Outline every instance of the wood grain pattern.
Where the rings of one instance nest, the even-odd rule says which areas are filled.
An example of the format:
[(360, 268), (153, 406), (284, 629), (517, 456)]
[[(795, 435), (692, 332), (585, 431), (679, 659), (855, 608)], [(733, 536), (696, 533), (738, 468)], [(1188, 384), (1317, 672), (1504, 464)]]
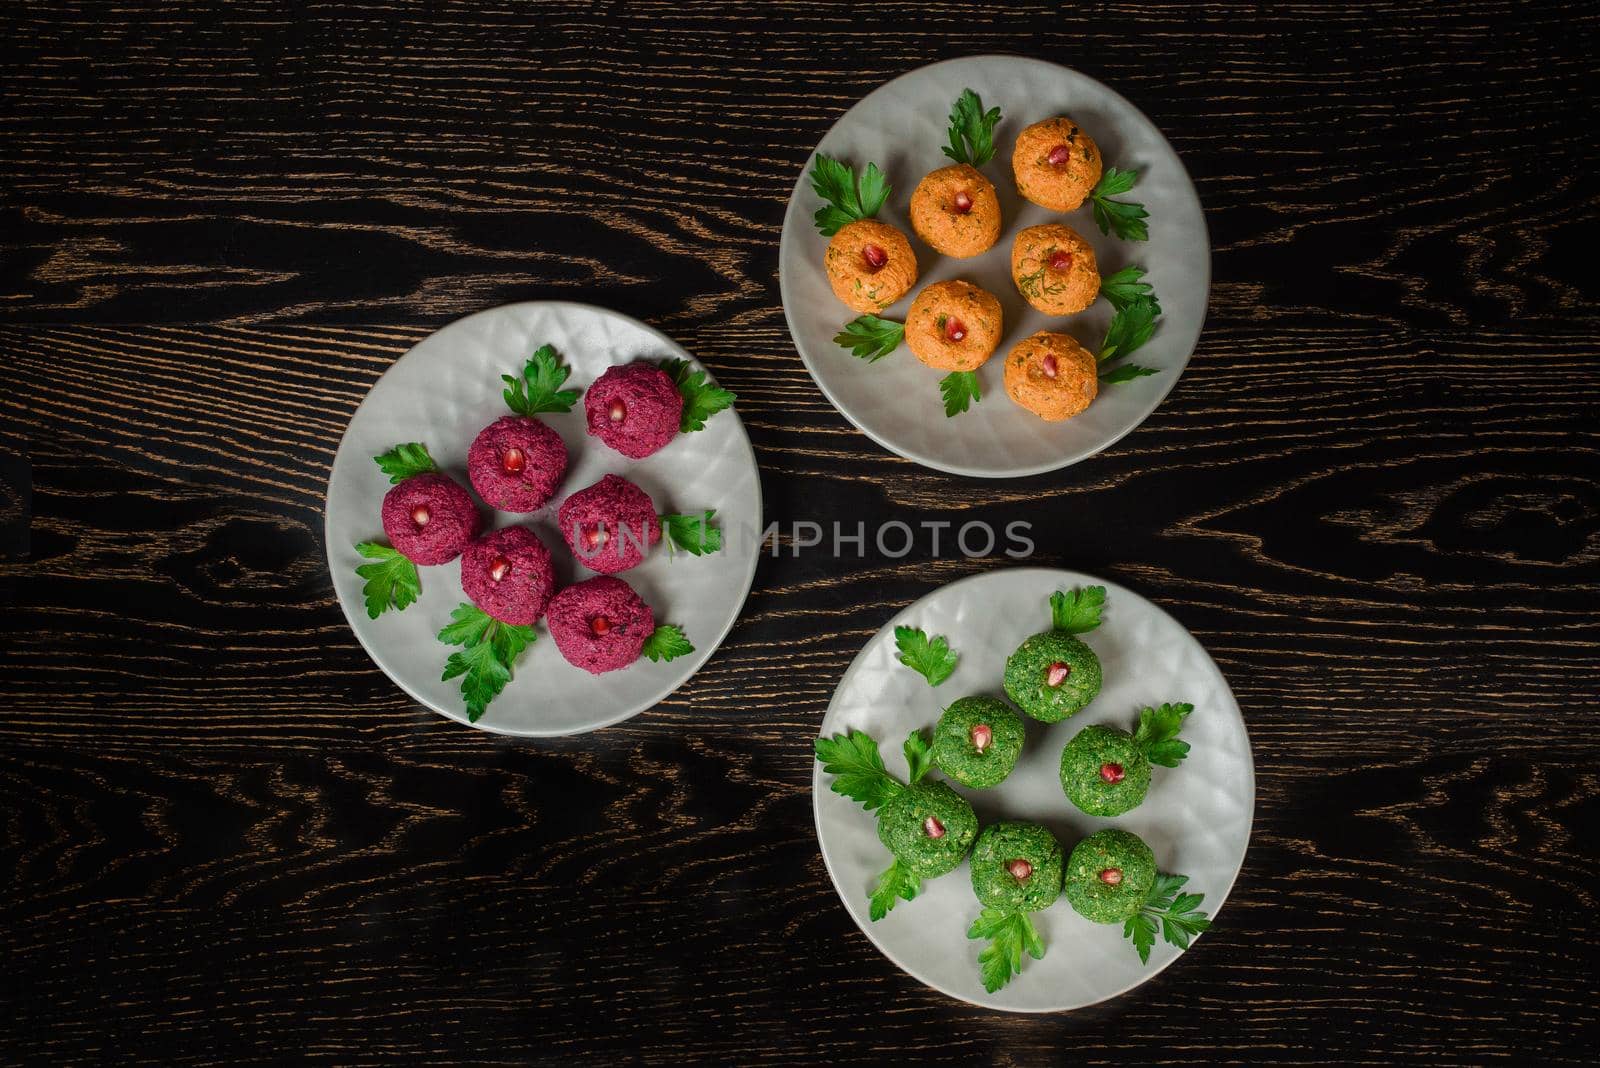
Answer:
[[(0, 367), (0, 860), (3, 866), (0, 1060), (10, 1063), (845, 1063), (1586, 1062), (1600, 1041), (1596, 908), (1600, 806), (1600, 287), (1589, 261), (1600, 218), (1592, 82), (1597, 12), (1583, 4), (942, 4), (471, 3), (99, 5), (76, 0), (0, 8)], [(595, 736), (527, 745), (460, 729), (416, 707), (363, 656), (333, 600), (321, 542), (322, 496), (337, 437), (370, 384), (409, 345), (460, 314), (533, 297), (602, 302), (671, 332), (736, 391), (761, 464), (768, 520), (1028, 520), (1043, 562), (1100, 573), (1148, 594), (1194, 631), (1232, 681), (1252, 734), (1260, 793), (1252, 850), (1218, 926), (1180, 963), (1132, 995), (1084, 1012), (1037, 1019), (990, 1015), (924, 989), (881, 958), (840, 909), (817, 852), (810, 812), (810, 743), (833, 685), (867, 636), (914, 596), (1000, 560), (807, 554), (764, 557), (744, 617), (706, 668), (661, 707)], [(792, 179), (831, 121), (884, 78), (939, 58), (985, 51), (1021, 52), (1076, 66), (1126, 94), (1166, 132), (1197, 181), (1216, 251), (1209, 323), (1189, 371), (1148, 423), (1104, 455), (1057, 474), (991, 485), (930, 473), (880, 451), (830, 409), (793, 354), (776, 292), (777, 232)]]

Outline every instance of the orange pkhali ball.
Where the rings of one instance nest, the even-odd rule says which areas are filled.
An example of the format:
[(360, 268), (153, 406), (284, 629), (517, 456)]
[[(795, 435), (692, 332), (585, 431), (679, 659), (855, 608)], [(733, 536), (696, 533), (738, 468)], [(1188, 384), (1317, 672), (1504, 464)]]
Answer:
[(1042, 121), (1026, 128), (1018, 135), (1012, 159), (1013, 171), (1019, 193), (1028, 200), (1053, 211), (1068, 212), (1078, 208), (1101, 179), (1102, 160), (1096, 143), (1069, 117), (1063, 116)]
[(1065, 315), (1074, 314), (1087, 308), (1099, 295), (1100, 279), (1093, 247), (1078, 233), (1064, 224), (1050, 223), (1023, 229), (1015, 237), (1011, 263), (1013, 279), (1019, 291), (1031, 306), (1049, 315)]
[(1020, 406), (1048, 421), (1061, 421), (1083, 412), (1094, 399), (1098, 390), (1097, 363), (1094, 356), (1069, 335), (1041, 331), (1019, 342), (1007, 355), (1003, 372), (1007, 394)]
[(1003, 330), (1003, 317), (1000, 301), (992, 294), (961, 279), (928, 284), (913, 301), (905, 323), (905, 342), (915, 356), (927, 366), (946, 371), (971, 371), (985, 363), (998, 346)]
[(917, 235), (938, 253), (957, 258), (973, 257), (991, 248), (999, 238), (1001, 223), (1000, 209), (994, 185), (973, 166), (963, 163), (938, 169), (925, 176), (913, 193), (910, 204), (910, 220)]
[(833, 292), (851, 309), (861, 313), (879, 313), (907, 293), (914, 285), (918, 276), (916, 258), (905, 235), (891, 225), (869, 219), (853, 221), (840, 228), (830, 241), (825, 254), (825, 268)]

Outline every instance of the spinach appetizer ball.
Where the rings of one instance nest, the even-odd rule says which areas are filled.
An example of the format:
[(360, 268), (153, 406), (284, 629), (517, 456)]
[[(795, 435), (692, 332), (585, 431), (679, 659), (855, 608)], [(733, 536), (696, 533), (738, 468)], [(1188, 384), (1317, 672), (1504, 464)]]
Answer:
[(422, 473), (404, 479), (387, 492), (381, 505), (381, 522), (393, 548), (414, 564), (438, 566), (459, 556), (481, 530), (482, 520), (468, 492), (448, 476), (437, 473)]
[(1101, 664), (1092, 649), (1073, 635), (1056, 630), (1030, 636), (1007, 660), (1004, 675), (1004, 691), (1027, 715), (1044, 723), (1059, 722), (1080, 711), (1098, 695), (1102, 684)]
[(935, 369), (951, 371), (973, 371), (990, 358), (1001, 340), (1003, 329), (1003, 314), (999, 300), (991, 293), (963, 280), (949, 280), (928, 285), (919, 292), (907, 313), (904, 336), (907, 346), (922, 363)]
[(1009, 911), (1040, 911), (1054, 903), (1061, 891), (1063, 875), (1063, 852), (1054, 836), (1045, 827), (1021, 822), (1000, 822), (985, 829), (974, 846), (971, 863), (972, 885), (978, 900), (987, 908)]
[(1130, 733), (1111, 726), (1094, 725), (1083, 728), (1063, 749), (1060, 768), (1060, 780), (1066, 796), (1077, 808), (1090, 815), (1108, 817), (1123, 814), (1142, 803), (1150, 786), (1152, 769), (1149, 760)]
[(1010, 775), (1020, 755), (1024, 740), (1024, 728), (1020, 716), (1003, 701), (988, 696), (970, 696), (955, 701), (943, 714), (935, 727), (932, 748), (934, 764), (946, 775), (965, 786), (982, 789), (996, 786)]
[(871, 219), (862, 219), (845, 224), (832, 236), (825, 253), (825, 271), (836, 297), (853, 310), (861, 313), (879, 313), (910, 291), (918, 277), (917, 261), (909, 243), (903, 233), (891, 225)]
[(1123, 923), (1141, 910), (1157, 877), (1153, 853), (1147, 844), (1136, 835), (1122, 830), (1108, 829), (1096, 833), (1078, 843), (1067, 862), (1064, 893), (1073, 909), (1090, 921), (1105, 924)]
[(930, 878), (945, 874), (957, 867), (965, 857), (978, 831), (977, 819), (970, 803), (945, 784), (937, 782), (921, 782), (905, 788), (879, 809), (878, 830), (880, 840), (898, 860), (919, 877)]
[(1025, 128), (1018, 136), (1012, 159), (1013, 171), (1018, 191), (1027, 200), (1055, 212), (1070, 212), (1080, 207), (1102, 176), (1102, 159), (1096, 143), (1070, 117), (1062, 116), (1045, 120)]

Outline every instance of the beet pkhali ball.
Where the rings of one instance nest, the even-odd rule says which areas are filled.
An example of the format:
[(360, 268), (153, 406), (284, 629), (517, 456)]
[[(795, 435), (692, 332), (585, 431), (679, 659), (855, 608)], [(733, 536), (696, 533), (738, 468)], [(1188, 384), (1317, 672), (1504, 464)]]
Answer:
[(513, 415), (500, 418), (480, 432), (469, 449), (468, 470), (473, 486), (486, 503), (502, 511), (524, 513), (536, 511), (550, 499), (565, 473), (568, 459), (564, 442), (554, 430), (538, 420)]
[(604, 444), (633, 459), (642, 459), (660, 450), (678, 434), (684, 402), (671, 377), (659, 367), (647, 362), (609, 367), (586, 391), (584, 403), (589, 434), (600, 438)]
[(969, 163), (959, 163), (933, 171), (922, 179), (911, 196), (909, 215), (914, 230), (934, 251), (956, 258), (967, 258), (981, 254), (997, 242), (1001, 227), (1001, 213), (995, 188), (985, 176)]
[(547, 625), (559, 651), (569, 663), (595, 675), (628, 666), (639, 658), (644, 642), (655, 629), (653, 611), (625, 581), (609, 576), (600, 576), (566, 587), (554, 596), (547, 608)]
[(388, 491), (382, 502), (381, 517), (383, 527), (392, 547), (416, 565), (437, 565), (446, 563), (460, 555), (481, 529), (482, 520), (466, 490), (447, 476), (435, 472), (408, 477)]
[(1025, 128), (1017, 138), (1012, 160), (1013, 171), (1019, 193), (1028, 200), (1053, 211), (1068, 212), (1078, 209), (1100, 180), (1102, 173), (1102, 159), (1096, 144), (1072, 119), (1063, 116), (1045, 120)]
[(871, 219), (861, 219), (849, 223), (839, 229), (830, 240), (825, 253), (825, 270), (834, 293), (846, 305), (858, 313), (873, 314), (880, 312), (909, 292), (918, 278), (917, 260), (905, 235), (893, 226)]
[(515, 625), (532, 625), (544, 613), (556, 586), (551, 554), (534, 533), (522, 526), (511, 526), (485, 534), (468, 546), (461, 558), (461, 579), (463, 590), (474, 604), (496, 620)]
[(1023, 229), (1014, 239), (1011, 263), (1012, 275), (1018, 290), (1031, 306), (1044, 313), (1057, 316), (1075, 314), (1090, 306), (1099, 295), (1100, 277), (1093, 246), (1070, 227), (1056, 222)]
[(596, 572), (611, 574), (632, 568), (642, 561), (647, 551), (661, 540), (660, 522), (650, 497), (634, 483), (614, 474), (607, 474), (598, 483), (570, 495), (558, 510), (558, 522), (563, 537), (579, 561)]
[(1000, 342), (1003, 329), (1003, 314), (998, 298), (979, 287), (961, 280), (950, 280), (925, 286), (913, 301), (906, 318), (904, 333), (905, 342), (915, 356), (926, 365), (939, 370), (958, 371), (974, 370), (988, 360)]

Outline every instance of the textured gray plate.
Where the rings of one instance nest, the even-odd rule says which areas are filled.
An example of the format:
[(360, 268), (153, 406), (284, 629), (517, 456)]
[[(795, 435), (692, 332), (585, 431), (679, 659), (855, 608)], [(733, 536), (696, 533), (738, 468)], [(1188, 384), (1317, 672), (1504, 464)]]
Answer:
[[(806, 178), (815, 156), (808, 157), (788, 206), (780, 245), (780, 284), (786, 317), (800, 356), (825, 395), (847, 419), (888, 450), (932, 468), (969, 476), (1010, 478), (1064, 467), (1103, 450), (1140, 424), (1175, 385), (1198, 340), (1205, 314), (1210, 274), (1210, 246), (1198, 199), (1183, 166), (1160, 132), (1131, 104), (1094, 79), (1051, 63), (1011, 56), (979, 56), (941, 62), (909, 73), (879, 87), (841, 117), (816, 150), (861, 166), (870, 160), (885, 169), (895, 190), (879, 217), (907, 232), (920, 263), (918, 287), (883, 314), (900, 321), (924, 283), (962, 277), (998, 295), (1005, 313), (1005, 337), (996, 355), (979, 371), (984, 398), (966, 413), (946, 419), (937, 383), (942, 373), (922, 365), (904, 348), (871, 365), (832, 343), (833, 336), (855, 315), (832, 295), (823, 268), (824, 238), (813, 228), (812, 214), (821, 203)], [(1111, 313), (1102, 299), (1077, 316), (1055, 319), (1033, 310), (1017, 293), (1009, 272), (1012, 240), (1019, 228), (1063, 220), (1094, 244), (1102, 275), (1134, 263), (1146, 267), (1164, 312), (1153, 340), (1132, 361), (1160, 369), (1161, 374), (1106, 388), (1085, 413), (1061, 423), (1049, 424), (1015, 405), (1003, 392), (1003, 354), (1019, 340), (1045, 328), (1069, 333), (1097, 352)], [(1003, 111), (995, 159), (982, 169), (997, 188), (1004, 218), (1001, 240), (984, 255), (961, 261), (938, 256), (912, 233), (906, 215), (911, 192), (926, 173), (952, 162), (941, 154), (951, 103), (968, 86)], [(1067, 112), (1094, 137), (1110, 164), (1143, 174), (1128, 198), (1144, 203), (1151, 214), (1149, 242), (1129, 243), (1099, 233), (1087, 205), (1065, 217), (1020, 200), (1011, 174), (1010, 159), (1017, 133), (1031, 123)]]
[[(329, 564), (341, 606), (359, 640), (381, 669), (413, 697), (451, 719), (467, 722), (457, 684), (439, 679), (450, 649), (435, 639), (453, 607), (464, 601), (457, 563), (421, 569), (423, 594), (413, 606), (370, 620), (363, 606), (355, 543), (383, 537), (379, 505), (390, 484), (371, 458), (402, 441), (424, 441), (440, 466), (466, 486), (466, 451), (479, 430), (505, 413), (500, 374), (518, 372), (537, 345), (552, 343), (573, 372), (566, 385), (584, 389), (609, 366), (641, 359), (690, 358), (675, 342), (639, 322), (605, 309), (563, 302), (529, 302), (485, 311), (450, 324), (417, 344), (382, 376), (358, 408), (340, 444), (330, 476), (326, 517)], [(544, 627), (516, 668), (515, 677), (475, 726), (499, 733), (534, 736), (573, 734), (613, 724), (652, 706), (677, 689), (706, 661), (730, 629), (753, 582), (761, 523), (760, 486), (754, 455), (736, 410), (718, 412), (700, 432), (682, 435), (644, 461), (629, 460), (586, 435), (581, 398), (571, 413), (542, 416), (562, 436), (569, 451), (569, 472), (553, 500), (532, 517), (510, 516), (480, 506), (490, 527), (527, 522), (554, 553), (561, 586), (593, 574), (572, 559), (557, 531), (554, 512), (567, 495), (613, 472), (633, 480), (651, 495), (659, 511), (684, 513), (714, 507), (727, 534), (721, 556), (671, 556), (659, 545), (641, 566), (621, 574), (654, 609), (658, 621), (680, 624), (694, 643), (696, 652), (663, 664), (646, 661), (597, 677), (565, 663)]]
[[(910, 731), (935, 724), (944, 706), (970, 693), (1004, 697), (1001, 681), (1005, 659), (1027, 636), (1049, 627), (1049, 593), (1091, 583), (1107, 586), (1108, 596), (1102, 627), (1084, 636), (1103, 663), (1104, 690), (1087, 709), (1061, 724), (1029, 722), (1026, 746), (1015, 772), (999, 786), (985, 792), (956, 787), (973, 802), (983, 825), (1005, 818), (1035, 821), (1050, 827), (1067, 850), (1093, 831), (1114, 826), (1139, 834), (1152, 846), (1160, 870), (1190, 875), (1188, 890), (1206, 895), (1201, 908), (1215, 919), (1240, 869), (1250, 836), (1254, 805), (1254, 768), (1244, 723), (1228, 685), (1204, 649), (1170, 616), (1140, 596), (1100, 579), (1067, 571), (1016, 567), (954, 582), (927, 595), (889, 621), (867, 644), (841, 679), (821, 726), (823, 737), (857, 728), (874, 735), (891, 773), (906, 776), (902, 744)], [(1118, 995), (1154, 976), (1182, 954), (1159, 940), (1146, 966), (1117, 926), (1095, 925), (1079, 917), (1063, 899), (1032, 917), (1048, 948), (1043, 961), (1026, 958), (1022, 973), (994, 995), (985, 991), (979, 978), (979, 944), (964, 935), (979, 910), (966, 864), (944, 877), (924, 882), (923, 892), (875, 923), (868, 918), (868, 895), (891, 859), (877, 838), (875, 816), (837, 793), (817, 763), (813, 772), (814, 815), (823, 857), (840, 897), (863, 932), (888, 958), (918, 980), (955, 998), (999, 1010), (1035, 1012), (1075, 1009)], [(1178, 769), (1155, 768), (1151, 790), (1143, 805), (1114, 820), (1085, 816), (1066, 800), (1057, 779), (1061, 750), (1078, 729), (1097, 722), (1132, 728), (1140, 707), (1169, 701), (1195, 704), (1181, 735), (1193, 748)], [(900, 624), (947, 636), (961, 657), (955, 673), (936, 689), (896, 659), (893, 629)], [(1204, 952), (1203, 937), (1188, 952)]]

